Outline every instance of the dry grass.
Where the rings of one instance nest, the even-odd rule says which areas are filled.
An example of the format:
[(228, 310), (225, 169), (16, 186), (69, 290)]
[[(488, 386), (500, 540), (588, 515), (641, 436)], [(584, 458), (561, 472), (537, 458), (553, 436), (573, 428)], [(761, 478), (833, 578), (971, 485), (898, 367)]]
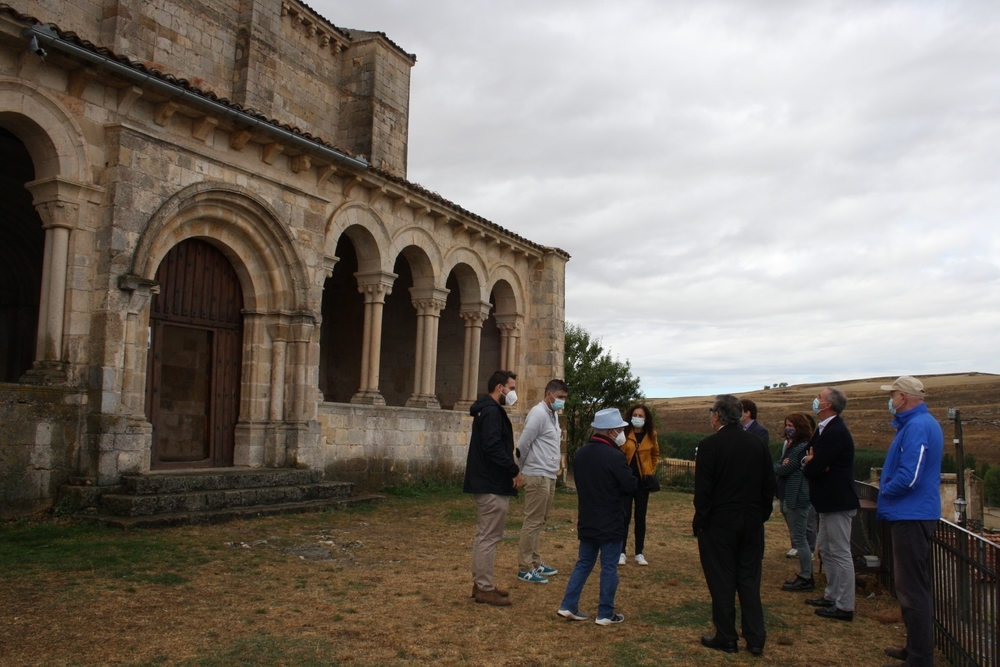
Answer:
[[(560, 494), (542, 549), (548, 564), (561, 570), (548, 585), (529, 585), (516, 581), (516, 533), (520, 525), (521, 503), (512, 504), (507, 538), (498, 550), (498, 583), (512, 590), (513, 608), (494, 608), (472, 602), (469, 563), (475, 516), (471, 498), (451, 491), (414, 498), (394, 497), (379, 508), (129, 534), (61, 526), (27, 540), (39, 527), (6, 526), (0, 532), (0, 665), (402, 665), (419, 664), (523, 666), (570, 665), (808, 664), (813, 665), (881, 664), (881, 647), (903, 644), (901, 624), (888, 622), (896, 602), (883, 594), (858, 600), (858, 618), (850, 624), (819, 619), (802, 597), (777, 590), (795, 566), (782, 556), (789, 546), (785, 529), (778, 516), (769, 523), (763, 587), (770, 636), (764, 659), (722, 655), (699, 647), (699, 635), (711, 631), (709, 601), (690, 528), (691, 496), (664, 492), (651, 497), (646, 554), (652, 565), (642, 569), (631, 562), (622, 569), (617, 603), (627, 622), (610, 628), (564, 621), (555, 615), (576, 556), (575, 496)], [(580, 605), (592, 614), (596, 610), (597, 572), (593, 573)], [(329, 553), (327, 560), (302, 558)]]

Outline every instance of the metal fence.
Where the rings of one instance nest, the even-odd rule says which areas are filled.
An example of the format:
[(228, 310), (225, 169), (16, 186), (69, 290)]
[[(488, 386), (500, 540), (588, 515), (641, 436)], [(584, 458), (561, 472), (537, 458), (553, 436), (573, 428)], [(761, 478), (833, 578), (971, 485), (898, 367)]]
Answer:
[[(998, 600), (998, 566), (1000, 562), (1000, 546), (943, 519), (939, 523), (931, 545), (931, 562), (936, 644), (955, 667), (977, 666), (1000, 667), (1000, 655), (997, 644), (1000, 619)], [(864, 508), (871, 502), (877, 502), (878, 488), (856, 481), (856, 487), (863, 506), (854, 530), (864, 533), (853, 547), (880, 557), (879, 578), (894, 595), (892, 548), (886, 522), (876, 522), (873, 510)]]
[(662, 488), (679, 491), (694, 492), (694, 480), (695, 462), (681, 459), (661, 459), (657, 467), (656, 474)]

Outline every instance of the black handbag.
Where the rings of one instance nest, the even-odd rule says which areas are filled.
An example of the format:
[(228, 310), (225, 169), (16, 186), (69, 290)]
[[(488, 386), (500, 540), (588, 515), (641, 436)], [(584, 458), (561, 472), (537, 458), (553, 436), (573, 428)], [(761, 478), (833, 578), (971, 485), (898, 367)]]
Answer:
[(647, 492), (656, 492), (661, 490), (660, 484), (658, 478), (654, 475), (646, 475), (643, 479), (643, 485)]

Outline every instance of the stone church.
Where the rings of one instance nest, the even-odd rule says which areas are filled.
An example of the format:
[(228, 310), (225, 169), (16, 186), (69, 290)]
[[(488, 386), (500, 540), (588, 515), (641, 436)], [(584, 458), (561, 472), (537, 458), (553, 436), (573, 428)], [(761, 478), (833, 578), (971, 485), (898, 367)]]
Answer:
[(50, 506), (63, 484), (114, 486), (126, 476), (176, 470), (306, 468), (369, 488), (427, 475), (456, 475), (464, 466), (470, 419), (468, 408), (497, 367), (518, 372), (520, 401), (512, 410), (515, 422), (539, 398), (548, 379), (563, 376), (565, 252), (524, 239), (407, 179), (409, 80), (416, 58), (382, 33), (340, 28), (298, 0), (18, 0), (0, 4), (0, 437), (0, 502), (6, 515)]

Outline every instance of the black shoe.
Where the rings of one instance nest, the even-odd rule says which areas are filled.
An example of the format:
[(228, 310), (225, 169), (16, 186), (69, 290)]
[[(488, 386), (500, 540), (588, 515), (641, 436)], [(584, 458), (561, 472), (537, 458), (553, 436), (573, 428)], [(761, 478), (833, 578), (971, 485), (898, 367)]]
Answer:
[(901, 649), (890, 647), (884, 649), (884, 653), (889, 657), (904, 662), (908, 659), (908, 653), (905, 647)]
[(813, 578), (809, 578), (807, 579), (800, 576), (791, 582), (792, 583), (787, 582), (783, 585), (782, 590), (792, 592), (814, 591), (815, 587), (815, 583)]
[(816, 609), (815, 614), (822, 617), (851, 622), (854, 618), (854, 612), (842, 610), (834, 606)]
[(747, 649), (750, 654), (754, 656), (759, 657), (763, 655), (763, 647), (749, 646), (748, 645)]
[(835, 607), (835, 602), (824, 597), (816, 599), (806, 599), (805, 603), (812, 606), (821, 607)]
[(714, 637), (705, 635), (701, 639), (702, 646), (709, 648), (722, 651), (726, 653), (734, 654), (738, 652), (737, 641), (721, 641)]

